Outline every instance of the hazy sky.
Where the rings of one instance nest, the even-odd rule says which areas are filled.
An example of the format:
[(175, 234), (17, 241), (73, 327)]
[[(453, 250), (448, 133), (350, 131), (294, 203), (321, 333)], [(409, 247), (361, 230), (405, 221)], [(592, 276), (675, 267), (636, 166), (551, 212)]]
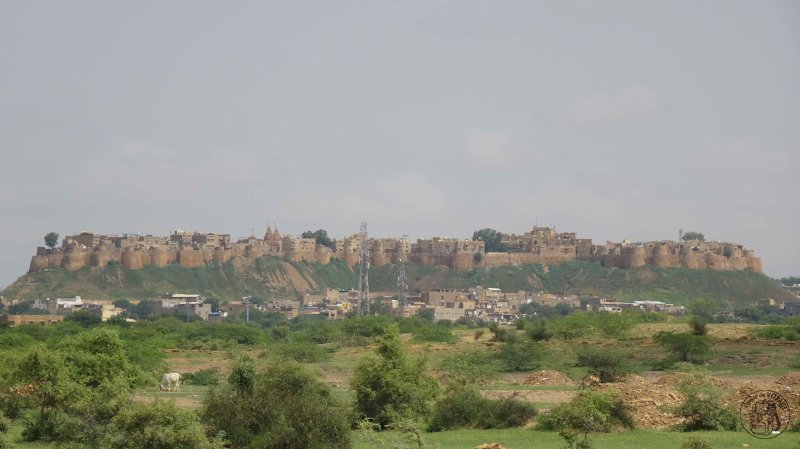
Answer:
[(521, 234), (537, 223), (598, 241), (677, 239), (678, 229), (703, 231), (708, 239), (740, 242), (756, 250), (769, 276), (800, 275), (800, 1), (575, 2), (487, 1), (152, 2), (0, 1), (0, 287), (26, 272), (31, 256), (47, 231), (69, 234), (87, 230), (104, 233), (138, 232), (165, 235), (176, 228), (242, 235), (262, 235), (268, 222), (291, 234), (324, 227), (336, 238), (358, 231), (360, 221), (368, 221), (371, 235), (423, 237), (438, 235), (467, 238), (480, 227)]

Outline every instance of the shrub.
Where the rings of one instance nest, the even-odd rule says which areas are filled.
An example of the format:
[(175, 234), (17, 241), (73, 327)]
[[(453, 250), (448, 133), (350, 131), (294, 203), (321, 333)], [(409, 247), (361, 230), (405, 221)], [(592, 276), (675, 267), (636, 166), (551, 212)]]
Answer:
[(234, 366), (234, 371), (246, 374), (232, 377), (231, 381), (210, 390), (204, 400), (201, 417), (213, 433), (224, 432), (232, 447), (256, 447), (264, 449), (348, 449), (350, 445), (350, 428), (347, 414), (342, 406), (331, 394), (329, 387), (318, 381), (295, 362), (287, 362), (273, 365), (262, 371), (256, 372), (249, 361), (241, 367)]
[(532, 322), (526, 329), (526, 334), (531, 340), (536, 341), (549, 340), (553, 334), (549, 328), (547, 320), (542, 319)]
[(594, 392), (588, 391), (580, 393), (572, 402), (557, 405), (549, 412), (540, 416), (536, 428), (540, 430), (550, 431), (573, 430), (586, 434), (590, 432), (609, 432), (616, 426), (621, 426), (633, 429), (634, 425), (627, 407), (617, 395), (611, 392)]
[(156, 448), (168, 448), (177, 447), (191, 449), (220, 449), (224, 448), (222, 440), (209, 441), (204, 433), (204, 429), (193, 412), (179, 409), (174, 402), (167, 402), (157, 401), (152, 404), (137, 404), (123, 410), (110, 423), (104, 446), (110, 449), (135, 449), (147, 447)]
[(683, 431), (710, 430), (736, 430), (738, 423), (736, 411), (722, 404), (720, 390), (715, 387), (705, 375), (697, 373), (678, 384), (678, 390), (686, 395), (685, 400), (673, 411), (676, 415), (684, 418), (683, 422), (678, 428)]
[(598, 376), (601, 382), (615, 382), (627, 372), (625, 365), (626, 355), (619, 351), (609, 349), (582, 345), (578, 352), (578, 363), (582, 366), (589, 368), (589, 373)]
[(689, 320), (689, 326), (691, 327), (693, 335), (707, 335), (708, 331), (707, 326), (707, 321), (699, 316), (692, 316)]
[(708, 441), (704, 439), (699, 437), (691, 436), (687, 441), (682, 444), (680, 449), (713, 449), (713, 447)]
[(543, 356), (543, 351), (537, 343), (529, 341), (520, 340), (504, 343), (501, 348), (498, 355), (503, 367), (507, 371), (529, 371), (537, 369)]
[(710, 337), (701, 335), (694, 335), (690, 333), (679, 333), (662, 331), (655, 334), (653, 338), (656, 342), (667, 348), (667, 349), (678, 361), (689, 362), (701, 362), (711, 351), (711, 342)]
[(465, 428), (481, 428), (485, 429), (519, 427), (528, 422), (536, 413), (535, 408), (530, 404), (520, 401), (515, 398), (495, 399), (488, 399), (481, 396), (477, 389), (470, 387), (456, 388), (436, 403), (427, 429), (432, 432)]
[(429, 401), (434, 398), (438, 390), (438, 386), (435, 380), (426, 373), (423, 360), (411, 361), (407, 356), (396, 332), (389, 332), (380, 341), (375, 355), (370, 355), (361, 360), (355, 369), (351, 382), (351, 387), (355, 393), (355, 408), (360, 417), (371, 419), (384, 429), (399, 418), (406, 418), (426, 415), (429, 410)]

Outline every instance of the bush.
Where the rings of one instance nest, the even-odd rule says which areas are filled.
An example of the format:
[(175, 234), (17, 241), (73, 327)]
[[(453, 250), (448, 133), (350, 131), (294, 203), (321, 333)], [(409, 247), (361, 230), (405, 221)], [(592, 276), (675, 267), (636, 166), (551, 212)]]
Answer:
[(350, 429), (348, 417), (342, 405), (331, 394), (329, 387), (318, 381), (295, 362), (287, 362), (273, 365), (257, 373), (249, 359), (243, 359), (234, 366), (229, 382), (209, 390), (203, 404), (200, 416), (213, 433), (224, 432), (232, 447), (256, 447), (264, 449), (348, 449), (350, 445)]
[(713, 449), (713, 447), (708, 441), (704, 439), (699, 437), (691, 436), (687, 441), (682, 444), (680, 449)]
[(438, 391), (438, 383), (426, 373), (424, 361), (410, 361), (407, 356), (396, 332), (389, 332), (380, 341), (375, 355), (367, 356), (358, 363), (351, 380), (351, 387), (355, 394), (355, 406), (360, 418), (369, 418), (384, 429), (400, 418), (410, 418), (427, 415), (429, 408), (429, 401), (433, 399)]
[(621, 426), (633, 429), (634, 424), (627, 407), (617, 395), (611, 392), (581, 392), (572, 402), (557, 405), (549, 412), (540, 416), (536, 428), (540, 430), (551, 431), (574, 430), (585, 434), (591, 432), (610, 432), (616, 426)]
[(552, 337), (553, 333), (549, 329), (547, 320), (542, 319), (532, 322), (526, 329), (526, 334), (531, 340), (536, 341), (548, 340)]
[(222, 440), (209, 441), (204, 433), (204, 429), (193, 412), (179, 409), (174, 402), (163, 402), (158, 400), (152, 404), (136, 404), (121, 411), (111, 422), (105, 440), (104, 447), (111, 449), (135, 449), (147, 447), (155, 448), (220, 449), (224, 448)]
[(483, 428), (481, 429), (518, 427), (527, 423), (536, 414), (536, 410), (532, 405), (513, 398), (499, 399), (488, 399), (481, 396), (477, 389), (469, 387), (455, 389), (436, 403), (427, 429), (432, 432), (465, 428)]
[(691, 327), (693, 335), (707, 335), (708, 331), (707, 326), (707, 321), (699, 316), (691, 316), (689, 320), (689, 326)]
[(653, 337), (654, 341), (665, 347), (678, 361), (699, 363), (703, 361), (707, 355), (711, 352), (711, 342), (710, 337), (702, 335), (694, 335), (690, 333), (679, 333), (662, 331), (657, 333)]
[(685, 394), (686, 398), (674, 411), (675, 415), (685, 418), (683, 422), (678, 428), (683, 431), (710, 430), (736, 430), (738, 423), (736, 411), (723, 405), (721, 401), (721, 393), (704, 374), (695, 374), (678, 384), (678, 390)]
[(218, 385), (220, 378), (219, 373), (219, 369), (214, 368), (212, 369), (204, 369), (191, 373), (185, 373), (181, 374), (182, 383), (203, 386)]
[(504, 343), (501, 348), (498, 355), (503, 367), (507, 371), (531, 371), (537, 369), (544, 354), (543, 351), (537, 343), (529, 341), (520, 340)]
[(625, 365), (626, 355), (620, 351), (583, 345), (578, 352), (578, 363), (582, 366), (589, 368), (589, 373), (598, 376), (601, 382), (615, 382), (627, 372)]

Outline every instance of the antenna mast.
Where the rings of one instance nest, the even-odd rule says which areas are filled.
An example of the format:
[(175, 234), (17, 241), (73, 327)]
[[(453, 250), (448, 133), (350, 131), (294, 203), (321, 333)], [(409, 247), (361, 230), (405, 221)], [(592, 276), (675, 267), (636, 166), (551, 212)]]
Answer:
[(367, 316), (370, 314), (369, 305), (369, 284), (368, 280), (369, 260), (368, 235), (366, 222), (362, 222), (359, 235), (360, 241), (359, 276), (359, 292), (357, 316)]
[(398, 294), (398, 298), (400, 305), (401, 317), (405, 318), (405, 312), (407, 297), (406, 298), (407, 286), (407, 278), (405, 270), (405, 263), (401, 258), (399, 265), (399, 272), (397, 280)]

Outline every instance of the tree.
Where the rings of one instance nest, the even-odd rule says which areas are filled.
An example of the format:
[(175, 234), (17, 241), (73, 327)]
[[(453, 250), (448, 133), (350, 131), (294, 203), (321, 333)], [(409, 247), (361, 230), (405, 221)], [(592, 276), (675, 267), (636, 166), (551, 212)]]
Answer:
[(667, 348), (668, 351), (680, 361), (687, 362), (698, 362), (703, 360), (705, 356), (711, 352), (711, 346), (710, 337), (703, 335), (696, 335), (689, 333), (681, 333), (661, 331), (657, 333), (653, 336), (654, 341)]
[(179, 409), (173, 401), (168, 402), (156, 400), (154, 404), (137, 404), (125, 409), (112, 419), (103, 446), (112, 449), (137, 449), (141, 448), (160, 449), (184, 448), (191, 449), (202, 449), (223, 448), (223, 442), (218, 440), (211, 442), (205, 435), (203, 427), (193, 412)]
[(485, 252), (505, 252), (509, 249), (501, 242), (503, 234), (491, 228), (484, 228), (473, 233), (472, 241), (485, 241)]
[(128, 361), (123, 343), (116, 332), (106, 329), (94, 329), (65, 339), (55, 348), (38, 347), (22, 358), (13, 376), (14, 387), (26, 390), (25, 398), (36, 413), (37, 419), (28, 422), (22, 436), (27, 440), (49, 439), (58, 443), (74, 443), (97, 447), (109, 422), (118, 412), (129, 404), (133, 382), (140, 375)]
[(328, 247), (332, 247), (332, 241), (329, 237), (326, 230), (322, 229), (318, 229), (317, 231), (307, 231), (303, 232), (301, 236), (304, 238), (315, 238), (316, 244)]
[(375, 355), (370, 355), (361, 360), (355, 370), (351, 382), (351, 387), (356, 397), (356, 410), (360, 417), (371, 419), (382, 428), (386, 428), (398, 419), (426, 416), (430, 409), (429, 401), (433, 399), (438, 391), (436, 380), (427, 374), (422, 360), (413, 361), (408, 358), (396, 330), (391, 330), (380, 341)]
[(695, 240), (704, 241), (705, 239), (703, 233), (694, 231), (690, 231), (683, 234), (682, 239), (685, 241), (690, 241)]
[(89, 312), (85, 310), (80, 310), (71, 312), (64, 317), (64, 321), (76, 323), (86, 328), (88, 328), (101, 323), (102, 321), (100, 317)]
[(59, 234), (54, 232), (48, 232), (44, 237), (44, 241), (46, 246), (52, 249), (53, 248), (58, 244), (59, 236)]
[(235, 365), (243, 363), (247, 366), (235, 366), (229, 382), (209, 390), (202, 407), (200, 419), (210, 427), (212, 432), (223, 432), (233, 448), (256, 447), (266, 449), (348, 449), (350, 445), (350, 427), (346, 411), (332, 395), (329, 387), (317, 380), (296, 362), (285, 362), (269, 366), (265, 371), (253, 372), (249, 361), (243, 360)]
[(589, 374), (597, 376), (601, 382), (614, 382), (618, 380), (628, 371), (625, 363), (627, 355), (620, 351), (613, 350), (585, 345), (578, 350), (578, 362), (580, 365), (589, 368)]

